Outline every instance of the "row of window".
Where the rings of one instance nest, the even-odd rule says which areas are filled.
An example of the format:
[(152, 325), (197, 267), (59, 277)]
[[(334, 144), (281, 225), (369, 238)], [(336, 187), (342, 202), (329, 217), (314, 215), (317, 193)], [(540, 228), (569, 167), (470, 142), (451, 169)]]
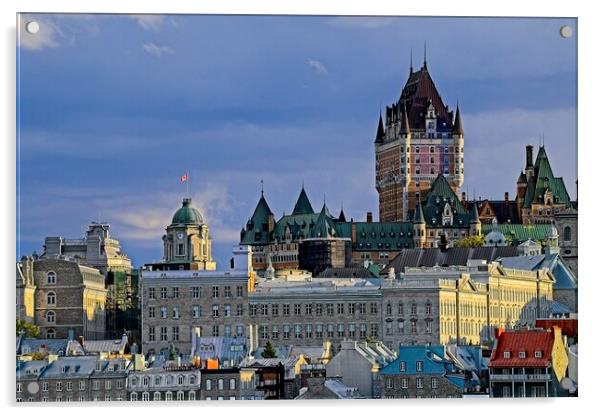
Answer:
[[(211, 294), (212, 298), (220, 298), (220, 292), (222, 291), (221, 295), (226, 298), (233, 298), (233, 291), (231, 286), (223, 286), (221, 290), (220, 290), (220, 286), (213, 286), (211, 289)], [(171, 293), (168, 293), (168, 287), (159, 287), (159, 299), (176, 298), (180, 298), (182, 294), (179, 287), (171, 287)], [(189, 288), (189, 296), (192, 298), (201, 298), (202, 290), (200, 286), (194, 286)], [(148, 287), (148, 299), (157, 299), (156, 287)], [(236, 297), (244, 297), (244, 286), (240, 285), (236, 287)]]
[(196, 375), (193, 374), (189, 375), (185, 375), (181, 374), (176, 377), (170, 375), (164, 377), (160, 376), (156, 376), (152, 379), (150, 376), (130, 377), (131, 386), (135, 387), (139, 385), (145, 387), (151, 386), (151, 382), (154, 387), (165, 385), (169, 386), (175, 383), (179, 386), (188, 385), (196, 385)]
[[(124, 382), (121, 378), (113, 381), (111, 380), (104, 380), (104, 390), (118, 389), (124, 389)], [(67, 391), (74, 391), (74, 383), (71, 381), (63, 382), (58, 380), (55, 384), (55, 390), (59, 392), (64, 390)], [(92, 390), (101, 390), (102, 381), (98, 380), (94, 380), (92, 383)], [(78, 391), (86, 391), (86, 381), (79, 381), (78, 386)], [(42, 392), (49, 392), (49, 382), (42, 382)], [(17, 392), (22, 392), (22, 383), (17, 383)]]
[(315, 315), (320, 316), (324, 314), (331, 316), (335, 314), (335, 309), (337, 314), (352, 314), (359, 313), (360, 315), (367, 314), (369, 304), (369, 314), (378, 314), (378, 303), (371, 303), (331, 303), (323, 304), (319, 303), (315, 304), (310, 303), (302, 304), (293, 304), (291, 309), (291, 304), (249, 304), (249, 314), (252, 316), (261, 315), (265, 316), (269, 315), (276, 316), (280, 315), (287, 316), (291, 315), (291, 311), (296, 315)]
[[(396, 333), (400, 334), (404, 334), (406, 331), (406, 325), (404, 321), (398, 321), (396, 328)], [(418, 334), (418, 326), (417, 321), (411, 320), (409, 323), (409, 330), (411, 334)], [(426, 320), (424, 326), (426, 334), (431, 334), (433, 331), (433, 322), (430, 320)], [(385, 322), (385, 334), (389, 335), (393, 334), (393, 322)]]
[[(160, 342), (173, 341), (180, 341), (180, 329), (177, 325), (173, 327), (171, 327), (171, 336), (169, 332), (169, 327), (158, 327), (158, 338)], [(230, 325), (223, 325), (223, 332), (222, 332), (219, 325), (213, 325), (211, 332), (211, 336), (215, 337), (222, 336), (228, 337), (233, 335), (233, 327)], [(152, 326), (148, 328), (147, 337), (149, 342), (157, 342), (157, 328)], [(245, 335), (245, 325), (235, 325), (235, 336), (240, 337)]]
[[(232, 305), (228, 304), (222, 305), (214, 304), (212, 307), (212, 317), (218, 317), (222, 315), (225, 317), (229, 317), (233, 316), (233, 312)], [(159, 313), (157, 314), (157, 308), (151, 305), (148, 309), (148, 318), (160, 318), (165, 319), (169, 318), (170, 314), (167, 306), (163, 306), (159, 307)], [(193, 318), (200, 318), (203, 314), (201, 305), (192, 305), (190, 309), (190, 316)], [(176, 320), (181, 318), (180, 307), (178, 304), (171, 307), (171, 318)], [(237, 304), (235, 310), (235, 316), (243, 316), (244, 312), (243, 304)]]
[[(416, 389), (424, 389), (424, 378), (420, 377), (416, 377)], [(439, 378), (435, 377), (431, 377), (431, 389), (439, 389)], [(400, 385), (402, 389), (408, 389), (409, 385), (409, 378), (401, 378)], [(393, 378), (389, 377), (386, 381), (386, 389), (394, 389), (395, 387)]]
[[(74, 397), (69, 395), (64, 397), (60, 396), (56, 396), (55, 399), (56, 402), (72, 402)], [(80, 394), (78, 401), (82, 402), (87, 401), (86, 396)], [(93, 397), (93, 401), (100, 401), (102, 400), (100, 395), (96, 395)], [(112, 401), (111, 395), (104, 395), (104, 401)], [(49, 400), (48, 396), (43, 396), (41, 399), (42, 402), (48, 402)], [(119, 396), (114, 399), (117, 401), (123, 401), (123, 397)], [(23, 402), (22, 397), (17, 397), (16, 402)], [(32, 397), (28, 398), (28, 402), (33, 402), (36, 400)]]
[[(418, 315), (418, 304), (413, 302), (410, 306), (410, 315)], [(389, 316), (393, 314), (393, 306), (390, 302), (386, 304), (385, 310), (385, 314)], [(400, 302), (397, 305), (397, 315), (404, 315), (405, 308), (404, 307), (404, 303)], [(424, 307), (424, 311), (426, 315), (432, 315), (432, 304), (427, 302)]]
[[(321, 323), (309, 324), (302, 324), (298, 323), (293, 325), (289, 324), (268, 326), (269, 325), (263, 325), (259, 327), (259, 337), (264, 340), (271, 339), (275, 340), (279, 339), (282, 333), (282, 339), (290, 339), (292, 335), (295, 339), (306, 338), (315, 338), (320, 339), (326, 337), (335, 337), (344, 338), (355, 338), (358, 334), (360, 338), (366, 338), (368, 331), (368, 327), (366, 323), (350, 323), (346, 325), (342, 323), (335, 324), (331, 323), (325, 324)], [(370, 326), (370, 336), (375, 337), (379, 337), (379, 325), (373, 322)]]

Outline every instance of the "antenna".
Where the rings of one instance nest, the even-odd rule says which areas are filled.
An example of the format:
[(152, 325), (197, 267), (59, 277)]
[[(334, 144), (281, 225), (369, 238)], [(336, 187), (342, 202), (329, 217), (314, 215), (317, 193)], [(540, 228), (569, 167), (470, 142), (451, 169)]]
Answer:
[(427, 44), (425, 40), (424, 45), (424, 60), (423, 64), (424, 68), (427, 68)]
[(413, 72), (413, 51), (411, 47), (410, 49), (410, 74), (414, 73)]
[(261, 196), (263, 196), (264, 192), (264, 181), (262, 177), (260, 181), (261, 185)]

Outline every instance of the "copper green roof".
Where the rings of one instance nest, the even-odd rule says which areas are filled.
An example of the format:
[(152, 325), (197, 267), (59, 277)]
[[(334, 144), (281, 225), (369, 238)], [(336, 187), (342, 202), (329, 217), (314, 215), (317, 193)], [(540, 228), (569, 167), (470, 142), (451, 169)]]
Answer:
[(314, 212), (310, 202), (306, 193), (303, 187), (302, 188), (300, 194), (296, 203), (293, 210), (292, 215), (307, 214), (313, 214)]
[[(551, 224), (537, 224), (533, 225), (513, 224), (504, 223), (497, 225), (497, 230), (503, 234), (507, 240), (508, 244), (517, 245), (530, 239), (534, 241), (543, 241), (547, 240), (548, 231), (555, 225)], [(493, 224), (482, 224), (482, 234), (486, 234), (493, 230)]]
[(328, 211), (325, 202), (316, 221), (315, 225), (310, 232), (310, 236), (314, 238), (322, 238), (333, 237), (337, 236), (332, 217)]
[(478, 212), (477, 203), (474, 203), (471, 211), (470, 218), (470, 224), (476, 224), (480, 223), (479, 215)]
[(352, 246), (353, 251), (373, 251), (377, 250), (388, 251), (398, 251), (407, 248), (414, 248), (413, 229), (413, 224), (409, 222), (347, 222), (345, 223), (335, 223), (335, 227), (338, 237), (352, 238), (352, 224), (355, 224), (355, 241)]
[(197, 209), (192, 206), (192, 202), (190, 198), (184, 198), (183, 200), (182, 207), (175, 212), (172, 219), (172, 225), (188, 225), (190, 224), (199, 225), (203, 223), (203, 219), (201, 213)]
[(250, 245), (263, 245), (270, 242), (269, 222), (273, 220), (273, 215), (269, 206), (262, 193), (260, 198), (252, 216), (247, 223), (245, 228), (241, 229), (241, 244)]
[(421, 224), (425, 223), (425, 220), (423, 212), (422, 205), (419, 203), (415, 211), (413, 222), (413, 223), (417, 224)]
[(554, 203), (563, 203), (569, 208), (571, 204), (570, 199), (562, 178), (555, 178), (545, 149), (542, 145), (539, 149), (534, 168), (534, 177), (529, 181), (526, 192), (524, 206), (528, 208), (534, 203), (540, 204), (544, 204), (544, 195), (548, 190), (554, 195)]
[(434, 180), (423, 204), (423, 212), (427, 227), (443, 227), (443, 220), (442, 216), (446, 203), (450, 206), (452, 213), (453, 220), (450, 228), (464, 228), (468, 227), (470, 220), (470, 214), (462, 204), (457, 196), (451, 188), (446, 178), (440, 173), (435, 180)]

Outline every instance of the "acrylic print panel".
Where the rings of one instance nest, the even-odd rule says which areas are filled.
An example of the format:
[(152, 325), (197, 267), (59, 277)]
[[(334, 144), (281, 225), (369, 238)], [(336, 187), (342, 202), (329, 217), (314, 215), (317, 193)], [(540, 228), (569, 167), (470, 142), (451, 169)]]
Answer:
[(576, 131), (577, 19), (518, 18), (20, 14), (18, 18), (17, 330), (16, 401), (93, 401), (521, 397), (577, 396), (577, 136)]

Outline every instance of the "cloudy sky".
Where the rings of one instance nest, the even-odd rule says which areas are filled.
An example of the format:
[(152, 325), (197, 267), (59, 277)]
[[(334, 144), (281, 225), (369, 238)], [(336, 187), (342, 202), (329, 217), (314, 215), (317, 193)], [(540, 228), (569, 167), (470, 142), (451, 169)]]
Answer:
[[(186, 190), (178, 176), (190, 172), (190, 194), (211, 228), (216, 259), (224, 266), (241, 229), (256, 205), (263, 177), (266, 197), (275, 214), (290, 213), (303, 182), (316, 210), (325, 198), (330, 210), (337, 213), (342, 204), (348, 218), (364, 219), (367, 211), (379, 212), (374, 177), (373, 141), (380, 107), (396, 101), (408, 75), (410, 50), (414, 49), (414, 67), (420, 64), (425, 41), (429, 70), (445, 102), (453, 106), (458, 98), (463, 112), (465, 135), (465, 191), (470, 195), (500, 199), (506, 190), (514, 197), (516, 179), (524, 163), (524, 145), (538, 145), (543, 135), (555, 174), (563, 177), (573, 199), (576, 192), (576, 21), (565, 19), (381, 18), (278, 16), (192, 16), (22, 15), (18, 56), (18, 256), (41, 250), (45, 235), (81, 236), (90, 220), (109, 221), (112, 231), (137, 266), (162, 258), (162, 235)], [(24, 30), (24, 24), (32, 19), (40, 23), (40, 31), (33, 36)], [(560, 25), (572, 25), (574, 36), (568, 40), (559, 35)]]

